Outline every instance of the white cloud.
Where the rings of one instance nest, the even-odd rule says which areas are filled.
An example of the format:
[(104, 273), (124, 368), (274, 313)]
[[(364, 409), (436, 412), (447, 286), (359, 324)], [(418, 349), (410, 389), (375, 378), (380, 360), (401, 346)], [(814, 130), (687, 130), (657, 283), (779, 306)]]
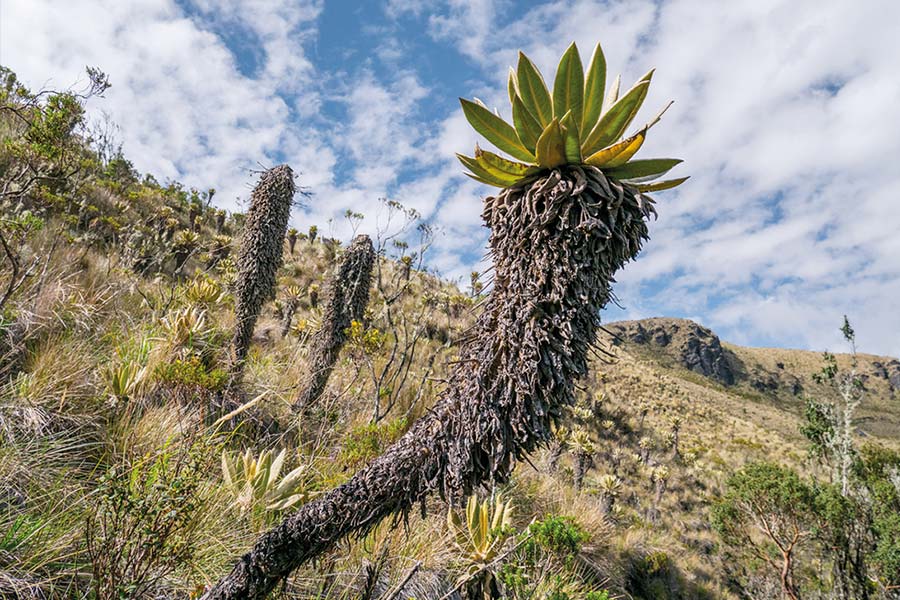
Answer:
[[(571, 40), (577, 41), (586, 62), (596, 40), (602, 40), (612, 75), (622, 69), (626, 87), (651, 66), (658, 67), (647, 103), (649, 114), (671, 97), (677, 101), (647, 142), (643, 155), (675, 155), (686, 159), (677, 172), (693, 176), (682, 189), (658, 194), (660, 218), (643, 255), (620, 275), (616, 290), (632, 316), (671, 314), (697, 317), (732, 340), (839, 347), (840, 314), (847, 313), (854, 322), (862, 349), (900, 355), (900, 312), (894, 307), (900, 292), (900, 212), (891, 209), (900, 193), (900, 103), (900, 84), (894, 64), (900, 45), (892, 26), (900, 20), (900, 4), (890, 0), (853, 3), (804, 0), (748, 0), (720, 3), (697, 0), (574, 0), (546, 2), (521, 14), (510, 1), (434, 0), (386, 0), (384, 15), (413, 20), (437, 42), (451, 44), (480, 69), (460, 95), (477, 95), (504, 111), (506, 67), (523, 48), (551, 80), (557, 59)], [(69, 85), (89, 63), (108, 71), (114, 86), (100, 106), (123, 126), (126, 152), (141, 169), (201, 187), (217, 187), (223, 202), (247, 193), (248, 169), (267, 161), (285, 160), (303, 172), (303, 182), (316, 190), (308, 213), (294, 215), (298, 227), (333, 219), (333, 233), (345, 237), (350, 229), (341, 216), (348, 207), (368, 215), (363, 227), (373, 229), (380, 198), (389, 194), (433, 218), (446, 232), (436, 240), (432, 264), (446, 274), (466, 278), (485, 241), (477, 197), (488, 190), (461, 177), (452, 153), (471, 150), (476, 137), (460, 114), (429, 114), (430, 85), (420, 78), (399, 21), (385, 25), (389, 33), (373, 54), (391, 67), (381, 74), (366, 58), (349, 73), (321, 73), (304, 51), (324, 5), (320, 1), (190, 0), (196, 15), (190, 19), (172, 0), (101, 1), (6, 0), (0, 9), (0, 58), (31, 84)], [(230, 35), (252, 39), (261, 49), (251, 73), (237, 62), (223, 40)], [(325, 102), (346, 108), (347, 118), (328, 124), (318, 115)]]
[(585, 62), (596, 40), (602, 41), (612, 74), (621, 67), (627, 86), (652, 65), (658, 68), (648, 101), (648, 112), (671, 97), (677, 100), (642, 152), (644, 156), (674, 154), (686, 160), (677, 172), (694, 176), (680, 191), (658, 194), (660, 217), (644, 255), (622, 272), (617, 290), (632, 317), (662, 313), (700, 316), (727, 338), (743, 341), (766, 339), (811, 347), (838, 346), (840, 317), (845, 312), (855, 321), (862, 348), (900, 355), (900, 313), (894, 306), (900, 286), (900, 212), (889, 210), (900, 191), (900, 173), (892, 166), (900, 157), (900, 84), (892, 57), (900, 55), (900, 40), (891, 29), (900, 17), (900, 4), (886, 0), (857, 4), (778, 0), (714, 3), (692, 0), (599, 2), (577, 1), (544, 3), (486, 37), (479, 33), (501, 19), (482, 14), (480, 24), (451, 30), (460, 52), (470, 55), (475, 46), (487, 71), (493, 72), (495, 97), (501, 97), (505, 65), (514, 62), (516, 48), (524, 49), (551, 80), (556, 61), (570, 40), (578, 41)]
[[(279, 156), (288, 156), (303, 165), (307, 183), (323, 181), (334, 158), (313, 129), (304, 132), (302, 145), (296, 141), (297, 126), (290, 127), (291, 109), (277, 93), (281, 74), (306, 72), (305, 59), (292, 47), (292, 67), (283, 66), (278, 42), (274, 40), (261, 79), (249, 79), (238, 72), (233, 55), (218, 36), (201, 28), (170, 0), (136, 0), (131, 2), (75, 0), (63, 3), (47, 0), (7, 0), (3, 5), (0, 59), (32, 86), (66, 87), (72, 82), (82, 78), (85, 65), (99, 66), (108, 74), (113, 85), (105, 99), (95, 101), (90, 108), (105, 111), (121, 126), (125, 152), (141, 171), (151, 172), (161, 179), (179, 179), (192, 186), (218, 188), (218, 200), (234, 208), (235, 196), (247, 196), (250, 169), (273, 165)], [(282, 26), (285, 38), (291, 29)]]

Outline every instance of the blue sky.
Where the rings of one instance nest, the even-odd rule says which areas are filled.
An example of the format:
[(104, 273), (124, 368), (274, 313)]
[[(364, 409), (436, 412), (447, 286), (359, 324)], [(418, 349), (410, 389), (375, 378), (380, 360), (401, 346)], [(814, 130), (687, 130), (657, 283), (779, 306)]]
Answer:
[(348, 238), (352, 229), (341, 215), (349, 208), (367, 215), (359, 229), (371, 233), (379, 224), (379, 198), (388, 197), (415, 208), (441, 231), (428, 255), (429, 266), (452, 278), (466, 279), (471, 269), (481, 269), (487, 231), (479, 225), (481, 198), (491, 191), (462, 177), (453, 153), (470, 152), (477, 139), (459, 113), (457, 96), (477, 96), (504, 112), (506, 69), (522, 48), (550, 78), (564, 47), (576, 40), (586, 62), (595, 43), (602, 42), (612, 73), (622, 72), (626, 87), (651, 67), (658, 67), (645, 110), (650, 114), (669, 99), (676, 101), (641, 153), (685, 158), (677, 172), (693, 178), (678, 190), (658, 194), (660, 216), (644, 253), (621, 273), (615, 290), (625, 309), (607, 310), (606, 319), (663, 315), (693, 318), (737, 343), (840, 350), (840, 315), (849, 314), (864, 351), (900, 355), (900, 214), (896, 209), (900, 186), (900, 80), (894, 62), (900, 51), (900, 4), (892, 0), (823, 3), (811, 0), (556, 0), (538, 3), (503, 0), (382, 0), (367, 2), (299, 0), (1, 0), (0, 5), (0, 60), (32, 85), (67, 86), (79, 80), (86, 64), (108, 71), (114, 88), (89, 108), (95, 118), (106, 112), (120, 127), (125, 151), (139, 169), (201, 188), (215, 187), (220, 205), (234, 209), (248, 196), (254, 167), (288, 161), (315, 195), (291, 217), (299, 229), (315, 223), (337, 237)]

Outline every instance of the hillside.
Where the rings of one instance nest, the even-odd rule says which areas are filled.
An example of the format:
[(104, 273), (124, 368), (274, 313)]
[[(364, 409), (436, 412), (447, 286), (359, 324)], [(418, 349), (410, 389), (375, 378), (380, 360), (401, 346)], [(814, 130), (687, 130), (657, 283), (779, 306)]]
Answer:
[[(623, 350), (628, 358), (622, 362), (630, 367), (635, 362), (653, 366), (654, 371), (703, 386), (718, 397), (712, 403), (724, 407), (735, 401), (745, 410), (753, 409), (753, 422), (762, 427), (770, 427), (773, 422), (785, 421), (786, 435), (798, 435), (798, 423), (808, 397), (818, 398), (834, 393), (833, 389), (814, 380), (814, 375), (822, 369), (823, 353), (800, 350), (743, 347), (721, 341), (714, 332), (689, 320), (665, 318), (651, 318), (642, 320), (609, 323), (604, 327), (610, 332), (609, 343)], [(900, 439), (900, 362), (896, 358), (877, 356), (860, 353), (856, 357), (858, 364), (857, 370), (865, 390), (865, 400), (859, 408), (857, 425), (861, 434), (891, 440)], [(839, 367), (848, 371), (851, 366), (851, 355), (839, 352), (836, 356)]]
[[(0, 307), (0, 596), (15, 598), (196, 598), (221, 578), (264, 531), (343, 483), (386, 452), (421, 417), (431, 414), (491, 288), (476, 275), (467, 291), (427, 271), (428, 228), (415, 213), (388, 201), (383, 207), (402, 227), (348, 243), (322, 236), (317, 228), (287, 231), (273, 293), (260, 294), (262, 309), (238, 377), (232, 357), (242, 268), (240, 253), (252, 217), (216, 208), (214, 190), (198, 191), (138, 174), (122, 154), (105, 155), (77, 127), (80, 105), (72, 99), (66, 126), (35, 142), (36, 125), (47, 125), (46, 105), (8, 84), (2, 101), (26, 112), (33, 123), (0, 112), (1, 231), (5, 250)], [(463, 499), (436, 496), (303, 564), (280, 588), (287, 598), (491, 598), (566, 600), (764, 597), (778, 579), (749, 558), (736, 559), (713, 526), (712, 507), (725, 495), (729, 476), (748, 463), (765, 459), (795, 468), (805, 477), (825, 478), (826, 468), (812, 459), (801, 429), (807, 399), (835, 400), (835, 386), (813, 380), (824, 359), (816, 352), (738, 347), (688, 320), (653, 319), (607, 324), (589, 374), (579, 385), (575, 405), (563, 411), (549, 445), (518, 463), (509, 482), (476, 489), (482, 504), (503, 513), (499, 495), (511, 502), (506, 518), (461, 519)], [(875, 443), (887, 468), (900, 462), (889, 450), (900, 443), (900, 361), (858, 355), (864, 390), (853, 439)], [(337, 296), (349, 283), (351, 249), (372, 242), (374, 255), (364, 311), (350, 320)], [(802, 550), (798, 575), (806, 589), (825, 589), (829, 555), (812, 546)], [(323, 363), (322, 341), (338, 340), (322, 389), (307, 404), (296, 406), (313, 367)], [(849, 369), (851, 356), (837, 355), (839, 369)]]

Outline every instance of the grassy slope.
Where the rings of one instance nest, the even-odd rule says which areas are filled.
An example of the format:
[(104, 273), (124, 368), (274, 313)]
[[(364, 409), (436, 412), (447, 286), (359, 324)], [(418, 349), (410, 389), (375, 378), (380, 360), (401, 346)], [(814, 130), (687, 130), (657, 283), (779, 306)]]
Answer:
[[(181, 448), (194, 443), (206, 409), (202, 394), (161, 380), (156, 369), (202, 341), (212, 369), (222, 364), (233, 320), (228, 269), (205, 270), (207, 255), (198, 250), (180, 274), (172, 274), (173, 258), (167, 255), (159, 272), (143, 277), (130, 270), (108, 221), (82, 227), (57, 207), (46, 212), (45, 227), (28, 235), (21, 248), (25, 257), (50, 256), (42, 273), (21, 290), (4, 316), (6, 332), (16, 331), (19, 366), (0, 387), (0, 591), (33, 589), (76, 598), (90, 586), (90, 563), (85, 544), (86, 521), (97, 503), (99, 476), (114, 466), (141, 470), (144, 458), (167, 446)], [(728, 472), (750, 460), (769, 458), (808, 468), (798, 426), (803, 399), (783, 390), (763, 395), (743, 378), (730, 389), (678, 366), (671, 356), (650, 345), (629, 344), (611, 349), (618, 357), (612, 364), (597, 364), (581, 400), (594, 414), (586, 425), (597, 447), (583, 492), (572, 488), (573, 457), (565, 454), (558, 473), (547, 473), (545, 454), (520, 467), (506, 490), (516, 504), (516, 527), (549, 514), (573, 515), (592, 536), (579, 558), (584, 569), (614, 591), (644, 598), (731, 597), (722, 578), (716, 539), (708, 524), (708, 506)], [(196, 553), (165, 579), (164, 589), (188, 591), (218, 577), (266, 524), (239, 511), (223, 484), (217, 457), (221, 450), (290, 448), (289, 466), (306, 465), (311, 495), (344, 481), (357, 466), (377, 453), (404, 424), (365, 430), (377, 392), (368, 374), (388, 361), (391, 335), (364, 353), (359, 346), (345, 350), (322, 405), (299, 423), (304, 445), (294, 448), (288, 407), (320, 314), (306, 295), (294, 320), (300, 326), (282, 339), (273, 303), (266, 307), (248, 363), (243, 392), (248, 399), (264, 395), (254, 409), (241, 414), (238, 432), (210, 440), (197, 493), (201, 501), (189, 536)], [(421, 571), (451, 582), (462, 569), (444, 523), (447, 506), (433, 498), (424, 519), (411, 514), (409, 529), (382, 526), (365, 540), (342, 547), (316, 565), (303, 568), (292, 585), (298, 590), (326, 589), (328, 598), (358, 594), (362, 565), (386, 553), (385, 581), (397, 581), (415, 561), (422, 561)], [(405, 289), (394, 262), (383, 262), (386, 291), (404, 288), (393, 315), (425, 329), (404, 386), (390, 391), (398, 400), (386, 422), (419, 416), (434, 399), (454, 354), (443, 342), (461, 335), (472, 321), (472, 302), (451, 285), (425, 273), (416, 273)], [(143, 223), (168, 204), (182, 229), (187, 226), (187, 208), (177, 192), (131, 183), (123, 187), (100, 182), (79, 189), (82, 203), (122, 224)], [(817, 352), (744, 348), (726, 344), (744, 374), (784, 372), (802, 380), (805, 394), (826, 394), (809, 379), (822, 363)], [(279, 275), (279, 297), (289, 285), (323, 287), (339, 252), (332, 244), (300, 240)], [(888, 444), (897, 444), (900, 409), (881, 381), (871, 380), (862, 430)], [(146, 378), (127, 400), (111, 398), (109, 370), (132, 361), (145, 370)], [(598, 481), (609, 472), (623, 480), (610, 516), (600, 514)], [(205, 310), (205, 324), (194, 326), (192, 341), (185, 343), (168, 319), (190, 309)], [(383, 333), (390, 330), (377, 292), (370, 307), (368, 326)], [(681, 458), (675, 459), (666, 441), (674, 417), (681, 418)], [(191, 286), (208, 279), (225, 293), (220, 297), (200, 299)], [(208, 214), (200, 230), (201, 247), (210, 247), (215, 230)], [(665, 491), (659, 494), (653, 476), (661, 466), (670, 470)], [(231, 218), (225, 234), (237, 235), (241, 219)], [(641, 425), (640, 404), (649, 408)]]

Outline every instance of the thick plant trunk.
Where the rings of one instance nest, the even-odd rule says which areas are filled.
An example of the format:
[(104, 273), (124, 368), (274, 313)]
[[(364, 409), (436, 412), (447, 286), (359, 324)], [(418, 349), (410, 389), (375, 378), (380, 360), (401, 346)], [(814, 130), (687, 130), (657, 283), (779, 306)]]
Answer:
[(313, 405), (322, 394), (341, 350), (347, 339), (346, 331), (354, 320), (361, 320), (368, 302), (372, 271), (376, 256), (371, 240), (367, 235), (360, 235), (355, 238), (342, 258), (329, 286), (321, 327), (313, 339), (307, 373), (294, 404), (295, 410), (300, 411)]
[(281, 165), (263, 173), (251, 196), (251, 204), (247, 214), (239, 252), (237, 259), (238, 275), (235, 292), (237, 325), (232, 344), (231, 371), (234, 383), (239, 379), (261, 308), (273, 293), (276, 280), (276, 274), (282, 263), (283, 248), (289, 215), (296, 189), (292, 170), (286, 165)]
[(506, 481), (517, 460), (551, 439), (551, 423), (559, 417), (561, 407), (574, 402), (574, 383), (587, 373), (587, 351), (594, 342), (601, 307), (608, 301), (613, 273), (637, 254), (647, 234), (646, 219), (653, 210), (649, 200), (606, 179), (600, 171), (591, 167), (556, 170), (524, 186), (505, 190), (496, 198), (487, 198), (483, 218), (492, 231), (490, 245), (496, 271), (494, 288), (475, 327), (477, 333), (462, 349), (446, 390), (434, 409), (414, 424), (400, 440), (344, 484), (305, 505), (261, 537), (226, 577), (202, 597), (207, 600), (262, 598), (297, 567), (329, 549), (348, 534), (362, 535), (388, 516), (406, 512), (432, 491), (455, 500), (487, 480)]
[(295, 298), (292, 298), (287, 301), (282, 314), (281, 333), (282, 338), (286, 337), (290, 330), (293, 318), (299, 305), (299, 299)]
[(585, 477), (590, 469), (593, 461), (591, 456), (589, 453), (581, 452), (575, 452), (575, 460), (573, 482), (574, 486), (577, 491), (581, 491)]
[(549, 473), (557, 473), (559, 462), (562, 456), (564, 448), (563, 444), (556, 439), (551, 445), (547, 465)]

